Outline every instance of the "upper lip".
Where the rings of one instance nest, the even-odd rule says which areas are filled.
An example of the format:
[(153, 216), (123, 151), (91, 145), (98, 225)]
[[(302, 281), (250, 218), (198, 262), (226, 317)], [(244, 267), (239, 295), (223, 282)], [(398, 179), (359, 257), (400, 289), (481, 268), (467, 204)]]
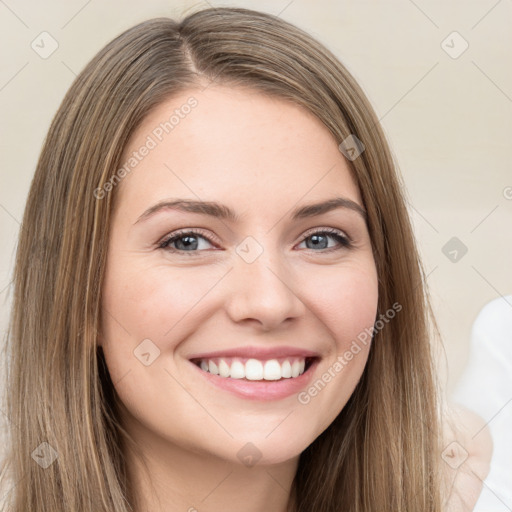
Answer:
[(243, 347), (236, 347), (234, 348), (194, 354), (188, 357), (189, 360), (196, 359), (209, 359), (225, 357), (231, 357), (250, 358), (266, 360), (267, 359), (273, 359), (289, 357), (319, 357), (318, 353), (313, 351), (290, 346), (265, 347), (251, 346), (245, 346)]

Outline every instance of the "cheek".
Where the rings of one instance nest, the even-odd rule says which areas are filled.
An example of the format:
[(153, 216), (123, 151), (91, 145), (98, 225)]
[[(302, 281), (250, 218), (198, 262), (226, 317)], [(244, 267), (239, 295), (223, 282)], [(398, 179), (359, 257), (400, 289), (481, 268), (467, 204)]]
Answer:
[[(109, 272), (104, 283), (102, 322), (103, 352), (112, 381), (123, 405), (122, 411), (128, 411), (129, 422), (136, 418), (143, 424), (156, 431), (167, 425), (176, 424), (175, 411), (179, 410), (191, 423), (203, 424), (204, 420), (194, 402), (171, 375), (170, 355), (179, 341), (185, 338), (196, 325), (187, 321), (196, 314), (202, 299), (216, 282), (211, 275), (206, 278), (180, 268), (175, 272), (165, 272), (159, 267), (134, 269), (134, 264), (123, 263), (115, 270)], [(121, 268), (129, 269), (121, 272)]]
[(378, 294), (378, 282), (375, 267), (369, 264), (348, 266), (342, 269), (332, 270), (324, 276), (318, 275), (314, 279), (315, 287), (309, 285), (310, 303), (315, 308), (314, 313), (321, 322), (329, 331), (336, 344), (336, 352), (343, 352), (360, 333), (373, 326), (377, 314)]
[(158, 267), (151, 269), (141, 269), (137, 272), (121, 273), (112, 273), (106, 282), (103, 303), (104, 307), (118, 323), (118, 327), (124, 327), (123, 337), (126, 337), (126, 331), (135, 335), (161, 339), (186, 315), (197, 305), (215, 282), (215, 278), (211, 276), (200, 277), (192, 272), (183, 271), (169, 272), (158, 271)]
[(331, 277), (318, 280), (318, 293), (309, 302), (315, 306), (314, 314), (319, 318), (321, 325), (328, 329), (332, 342), (331, 351), (319, 367), (316, 378), (305, 390), (298, 395), (298, 400), (311, 416), (317, 418), (311, 434), (321, 432), (330, 425), (346, 404), (360, 379), (366, 364), (371, 343), (372, 329), (377, 315), (378, 295), (378, 281), (375, 268), (370, 266), (355, 266), (331, 273)]
[[(178, 268), (171, 272), (161, 266), (144, 267), (132, 261), (125, 261), (110, 268), (104, 283), (102, 302), (101, 343), (108, 362), (113, 382), (120, 378), (134, 365), (138, 368), (138, 362), (135, 358), (137, 351), (151, 347), (154, 353), (171, 354), (181, 340), (188, 338), (202, 321), (199, 319), (211, 296), (207, 294), (223, 276), (222, 270), (215, 272), (202, 273), (188, 269)], [(163, 357), (154, 362), (161, 364)], [(140, 345), (144, 340), (146, 345)]]

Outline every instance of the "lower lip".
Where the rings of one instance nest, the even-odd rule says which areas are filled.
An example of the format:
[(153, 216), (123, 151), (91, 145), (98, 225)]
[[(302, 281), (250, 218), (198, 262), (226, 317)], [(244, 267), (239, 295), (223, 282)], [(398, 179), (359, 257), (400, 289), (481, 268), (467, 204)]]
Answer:
[(305, 372), (298, 377), (282, 379), (277, 381), (252, 381), (241, 379), (235, 379), (222, 377), (203, 371), (200, 367), (193, 363), (191, 363), (204, 378), (214, 385), (239, 397), (255, 400), (276, 400), (288, 397), (301, 391), (308, 385), (312, 378), (315, 369), (319, 362), (317, 357)]

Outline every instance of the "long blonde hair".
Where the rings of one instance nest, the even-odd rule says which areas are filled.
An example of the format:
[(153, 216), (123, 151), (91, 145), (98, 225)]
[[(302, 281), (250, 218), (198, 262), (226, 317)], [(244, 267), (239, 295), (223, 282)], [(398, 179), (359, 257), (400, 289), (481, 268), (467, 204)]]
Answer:
[[(152, 109), (175, 94), (209, 81), (232, 86), (244, 86), (303, 106), (325, 124), (338, 144), (354, 134), (366, 147), (358, 158), (347, 160), (363, 197), (379, 280), (378, 315), (400, 303), (401, 311), (374, 335), (367, 364), (353, 395), (335, 421), (301, 454), (293, 488), (296, 498), (295, 512), (382, 512), (441, 512), (439, 415), (430, 326), (435, 326), (421, 264), (406, 207), (404, 187), (376, 115), (359, 85), (332, 53), (304, 31), (272, 15), (241, 8), (208, 8), (189, 15), (180, 22), (167, 18), (150, 19), (122, 33), (100, 51), (74, 81), (53, 119), (33, 178), (20, 233), (14, 271), (13, 304), (8, 334), (7, 410), (10, 421), (10, 449), (7, 461), (14, 486), (8, 495), (11, 512), (66, 512), (71, 511), (128, 512), (134, 503), (123, 454), (126, 442), (133, 442), (118, 421), (115, 391), (97, 342), (102, 288), (115, 188), (99, 200), (93, 191), (102, 188), (119, 169), (121, 156), (130, 136)], [(34, 461), (39, 457), (58, 456), (45, 468)]]

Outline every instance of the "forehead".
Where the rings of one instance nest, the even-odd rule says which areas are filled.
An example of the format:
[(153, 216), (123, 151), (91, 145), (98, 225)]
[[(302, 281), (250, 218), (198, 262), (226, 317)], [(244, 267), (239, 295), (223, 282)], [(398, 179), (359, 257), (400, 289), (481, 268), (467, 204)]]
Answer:
[(121, 184), (122, 194), (132, 199), (137, 195), (153, 201), (165, 196), (184, 195), (205, 200), (230, 199), (252, 204), (282, 200), (285, 196), (288, 203), (298, 202), (303, 197), (308, 200), (323, 198), (330, 192), (337, 192), (361, 204), (359, 189), (334, 137), (321, 121), (304, 108), (289, 101), (269, 96), (250, 89), (215, 85), (204, 89), (189, 89), (169, 98), (154, 109), (135, 131), (123, 153), (122, 164), (132, 161), (133, 169)]

